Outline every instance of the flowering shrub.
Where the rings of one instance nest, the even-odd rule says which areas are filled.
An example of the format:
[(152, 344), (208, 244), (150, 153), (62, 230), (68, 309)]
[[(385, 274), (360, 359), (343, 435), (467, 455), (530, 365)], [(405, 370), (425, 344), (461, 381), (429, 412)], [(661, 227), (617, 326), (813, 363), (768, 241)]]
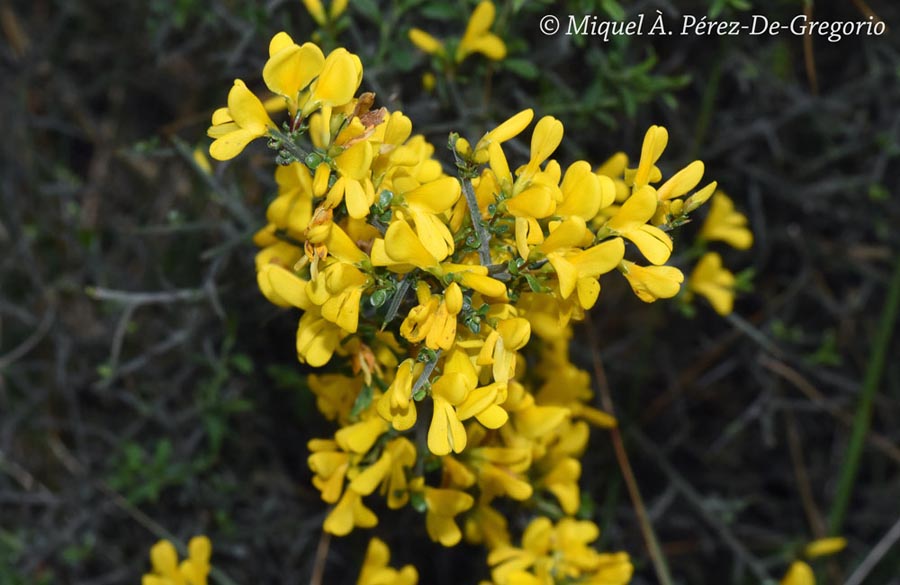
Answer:
[[(523, 110), (479, 137), (448, 137), (456, 175), (446, 173), (430, 145), (402, 112), (377, 107), (374, 93), (359, 93), (364, 71), (360, 58), (341, 47), (326, 54), (314, 43), (298, 44), (283, 31), (272, 38), (261, 78), (276, 97), (263, 103), (242, 80), (235, 80), (226, 104), (212, 115), (210, 155), (219, 160), (233, 159), (252, 141), (263, 137), (276, 153), (278, 194), (266, 211), (267, 225), (254, 236), (258, 287), (273, 305), (301, 310), (296, 339), (298, 361), (324, 370), (307, 378), (322, 416), (336, 424), (334, 435), (310, 440), (308, 463), (323, 501), (332, 506), (322, 528), (338, 537), (379, 523), (370, 501), (379, 497), (390, 511), (410, 505), (422, 514), (429, 538), (449, 548), (464, 540), (485, 546), (493, 583), (628, 583), (633, 569), (627, 553), (599, 553), (589, 546), (600, 534), (593, 521), (574, 519), (581, 505), (581, 462), (592, 428), (613, 428), (617, 420), (592, 405), (591, 377), (569, 360), (572, 326), (599, 302), (602, 280), (617, 271), (644, 303), (677, 296), (685, 279), (681, 270), (669, 264), (674, 246), (670, 233), (713, 196), (713, 206), (699, 237), (746, 248), (752, 241), (744, 219), (712, 182), (701, 186), (705, 166), (698, 160), (666, 179), (657, 165), (669, 141), (665, 127), (651, 126), (633, 166), (622, 152), (599, 165), (583, 160), (563, 164), (552, 157), (565, 137), (561, 121)], [(410, 36), (416, 45), (450, 64), (478, 52), (494, 60), (505, 57), (505, 44), (489, 30), (495, 13), (491, 2), (481, 3), (460, 42), (446, 44), (415, 28)], [(720, 314), (731, 311), (735, 279), (714, 252), (702, 256), (688, 281), (688, 292), (706, 297)], [(371, 544), (359, 583), (416, 582), (415, 568), (389, 569), (387, 545), (376, 539)], [(534, 517), (522, 535), (516, 538), (498, 504), (505, 499)], [(517, 161), (506, 143), (530, 133), (529, 156)], [(327, 14), (318, 2), (306, 4), (321, 25), (337, 19), (344, 5)], [(173, 576), (174, 560), (156, 561), (154, 571)], [(287, 121), (277, 124), (270, 116), (285, 111)]]

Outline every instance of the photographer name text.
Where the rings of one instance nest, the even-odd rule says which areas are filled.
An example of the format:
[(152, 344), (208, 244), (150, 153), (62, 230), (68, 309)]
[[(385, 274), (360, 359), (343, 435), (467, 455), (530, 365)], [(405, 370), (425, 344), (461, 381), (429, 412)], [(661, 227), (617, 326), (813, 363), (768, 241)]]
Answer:
[(539, 29), (546, 35), (563, 34), (569, 36), (581, 36), (598, 38), (606, 42), (616, 36), (772, 36), (784, 35), (821, 37), (833, 43), (850, 36), (882, 36), (886, 31), (886, 25), (873, 17), (856, 21), (817, 21), (800, 14), (785, 22), (757, 14), (750, 16), (749, 20), (711, 20), (704, 16), (684, 15), (678, 20), (668, 19), (659, 11), (652, 15), (641, 14), (629, 21), (618, 21), (604, 20), (595, 15), (567, 15), (562, 18), (552, 15), (546, 15), (539, 21)]

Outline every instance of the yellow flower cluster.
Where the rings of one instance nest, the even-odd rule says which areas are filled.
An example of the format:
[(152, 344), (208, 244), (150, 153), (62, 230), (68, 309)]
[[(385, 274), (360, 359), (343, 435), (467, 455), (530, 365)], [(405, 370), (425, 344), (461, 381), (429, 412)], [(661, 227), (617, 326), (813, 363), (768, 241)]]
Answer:
[(327, 11), (321, 0), (302, 0), (305, 8), (317, 25), (324, 27), (336, 21), (346, 10), (349, 0), (334, 0), (330, 3), (330, 7)]
[(434, 56), (447, 64), (454, 63), (459, 64), (470, 55), (479, 53), (492, 60), (497, 61), (503, 60), (506, 56), (506, 46), (502, 39), (490, 31), (495, 19), (496, 9), (494, 3), (488, 0), (484, 0), (477, 5), (470, 18), (463, 36), (455, 43), (455, 49), (448, 49), (447, 43), (443, 42), (426, 32), (418, 28), (412, 28), (409, 32), (409, 39), (417, 47), (424, 52)]
[[(695, 266), (688, 280), (686, 298), (688, 302), (695, 293), (706, 298), (717, 313), (726, 315), (732, 312), (737, 282), (735, 275), (723, 266), (722, 257), (716, 252), (705, 252)], [(753, 235), (747, 226), (747, 218), (736, 210), (730, 198), (719, 190), (712, 198), (709, 213), (700, 231), (699, 236), (701, 242), (712, 241), (722, 241), (739, 250), (749, 249), (753, 242)]]
[(206, 536), (196, 536), (189, 541), (188, 548), (189, 556), (179, 564), (177, 552), (173, 544), (167, 540), (160, 540), (151, 548), (150, 553), (152, 572), (143, 576), (141, 585), (207, 585), (210, 571), (210, 560), (212, 548), (210, 541)]
[[(365, 501), (378, 491), (390, 510), (410, 505), (424, 515), (428, 536), (447, 547), (466, 539), (489, 549), (495, 583), (625, 583), (632, 571), (626, 554), (601, 555), (587, 545), (598, 537), (596, 525), (572, 519), (580, 507), (581, 458), (592, 426), (611, 428), (617, 421), (592, 405), (590, 377), (569, 361), (570, 327), (598, 302), (601, 276), (617, 270), (645, 303), (677, 295), (685, 276), (668, 264), (674, 248), (669, 234), (715, 192), (715, 182), (699, 189), (704, 165), (697, 160), (665, 181), (657, 164), (669, 140), (666, 129), (655, 125), (647, 131), (636, 167), (630, 169), (626, 156), (617, 155), (596, 169), (586, 160), (563, 166), (552, 156), (564, 139), (563, 123), (549, 115), (538, 120), (531, 134), (528, 160), (511, 165), (504, 144), (524, 133), (535, 117), (531, 109), (520, 112), (472, 143), (454, 134), (449, 141), (459, 177), (447, 176), (424, 137), (413, 135), (409, 117), (374, 106), (374, 94), (357, 94), (364, 70), (358, 57), (340, 48), (325, 56), (314, 43), (297, 44), (283, 31), (272, 39), (263, 73), (265, 84), (282, 101), (290, 119), (279, 128), (260, 101), (239, 79), (229, 93), (227, 106), (213, 113), (210, 154), (221, 161), (235, 157), (252, 139), (264, 136), (278, 153), (277, 195), (266, 210), (267, 225), (255, 235), (258, 286), (271, 303), (302, 310), (295, 341), (299, 361), (314, 367), (331, 366), (329, 372), (307, 378), (322, 415), (338, 424), (333, 437), (310, 440), (308, 462), (323, 501), (333, 505), (323, 529), (338, 536), (377, 525), (379, 519)], [(516, 549), (505, 518), (494, 504), (503, 500), (521, 503), (525, 509), (557, 509), (558, 524), (538, 516)], [(485, 32), (493, 19), (493, 5), (485, 1), (478, 8), (464, 40), (469, 52), (496, 44)], [(704, 238), (723, 237), (722, 224), (735, 225), (728, 218), (715, 222)], [(379, 543), (372, 558), (387, 559)]]
[(416, 585), (418, 581), (418, 571), (411, 565), (407, 565), (398, 570), (391, 568), (388, 564), (390, 560), (390, 552), (388, 546), (378, 538), (372, 538), (369, 543), (361, 571), (357, 581), (357, 585)]
[[(807, 560), (813, 560), (817, 558), (836, 554), (843, 550), (848, 543), (844, 537), (828, 537), (813, 541), (804, 547), (800, 555)], [(787, 572), (780, 582), (780, 585), (815, 585), (816, 581), (813, 569), (805, 560), (793, 560)]]
[(487, 559), (492, 568), (492, 580), (495, 585), (553, 585), (557, 583), (575, 583), (597, 585), (623, 585), (630, 581), (634, 569), (625, 553), (601, 554), (588, 545), (599, 537), (599, 530), (594, 523), (567, 518), (561, 519), (555, 526), (548, 518), (540, 517), (531, 522), (523, 533), (521, 547), (501, 546), (492, 551)]

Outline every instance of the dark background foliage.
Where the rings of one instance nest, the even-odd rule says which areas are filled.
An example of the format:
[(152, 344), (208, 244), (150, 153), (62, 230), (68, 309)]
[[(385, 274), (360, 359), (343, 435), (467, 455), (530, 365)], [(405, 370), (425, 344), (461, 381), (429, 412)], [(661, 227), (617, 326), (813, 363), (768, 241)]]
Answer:
[[(568, 135), (558, 157), (567, 163), (580, 156), (597, 163), (619, 149), (636, 158), (648, 124), (667, 125), (671, 143), (661, 163), (668, 174), (697, 158), (749, 216), (757, 239), (751, 252), (725, 254), (729, 267), (755, 271), (753, 291), (740, 297), (733, 318), (722, 319), (700, 302), (690, 316), (670, 302), (645, 307), (611, 276), (593, 316), (597, 343), (581, 328), (575, 356), (589, 370), (594, 349), (602, 356), (637, 478), (677, 583), (759, 583), (763, 575), (779, 579), (797, 546), (823, 533), (840, 491), (854, 416), (865, 385), (876, 384), (872, 424), (842, 530), (849, 549), (819, 567), (822, 582), (839, 584), (867, 556), (899, 517), (900, 340), (877, 336), (898, 251), (900, 140), (900, 9), (890, 0), (816, 2), (717, 0), (706, 2), (499, 2), (497, 29), (507, 41), (511, 59), (493, 66), (473, 57), (432, 95), (420, 88), (429, 63), (405, 38), (414, 24), (441, 36), (462, 33), (471, 3), (353, 1), (337, 38), (366, 64), (364, 85), (388, 108), (401, 107), (438, 147), (440, 157), (450, 129), (474, 137), (523, 106), (561, 119)], [(217, 164), (211, 178), (198, 171), (190, 153), (209, 144), (204, 134), (211, 111), (223, 103), (234, 77), (258, 90), (269, 37), (283, 28), (302, 41), (315, 31), (300, 2), (275, 0), (0, 1), (0, 59), (2, 137), (0, 190), (0, 584), (135, 583), (146, 569), (148, 548), (163, 534), (212, 536), (215, 564), (240, 584), (305, 582), (312, 575), (325, 509), (309, 480), (305, 441), (333, 432), (316, 413), (292, 349), (296, 317), (269, 306), (255, 288), (252, 236), (273, 193), (271, 154), (259, 143), (235, 163)], [(654, 15), (659, 8), (673, 23), (685, 14), (747, 19), (753, 12), (786, 22), (807, 8), (819, 20), (863, 20), (870, 9), (889, 25), (885, 36), (805, 41), (793, 36), (579, 38), (541, 35), (537, 25), (542, 14)], [(607, 435), (596, 431), (581, 483), (604, 530), (601, 546), (631, 551), (637, 568), (635, 583), (656, 583)], [(383, 518), (379, 533), (391, 543), (399, 562), (417, 562), (426, 584), (474, 583), (485, 574), (482, 551), (464, 546), (448, 552), (427, 542), (420, 518), (410, 511)], [(324, 583), (353, 583), (368, 534), (331, 541)], [(864, 583), (900, 583), (900, 553), (894, 546)], [(882, 376), (865, 381), (878, 351), (889, 356)]]

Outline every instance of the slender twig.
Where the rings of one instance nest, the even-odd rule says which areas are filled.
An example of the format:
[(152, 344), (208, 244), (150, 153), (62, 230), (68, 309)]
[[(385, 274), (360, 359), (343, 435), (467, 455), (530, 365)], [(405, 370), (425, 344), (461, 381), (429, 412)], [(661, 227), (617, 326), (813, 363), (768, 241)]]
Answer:
[(869, 574), (881, 560), (884, 555), (893, 547), (900, 538), (900, 519), (898, 519), (849, 577), (844, 585), (862, 585)]
[(492, 264), (490, 252), (490, 243), (491, 237), (484, 224), (471, 180), (465, 176), (460, 177), (462, 188), (469, 209), (471, 221), (479, 242), (479, 258), (483, 266), (489, 266)]
[(725, 316), (725, 319), (736, 328), (759, 345), (769, 353), (778, 357), (782, 357), (785, 353), (761, 331), (752, 324), (734, 313)]
[(411, 396), (413, 396), (427, 383), (441, 356), (442, 350), (439, 349), (435, 354), (434, 360), (426, 364), (420, 375), (414, 383), (411, 392)]
[(411, 281), (411, 277), (407, 276), (399, 281), (395, 292), (387, 309), (381, 329), (383, 330), (397, 315), (401, 304), (406, 296), (410, 286)]
[[(812, 402), (826, 411), (838, 421), (848, 427), (853, 427), (853, 415), (835, 406), (811, 383), (796, 370), (782, 362), (763, 354), (758, 359), (759, 364), (783, 378), (800, 391)], [(891, 459), (896, 463), (900, 465), (900, 448), (885, 436), (874, 431), (870, 431), (865, 439), (874, 448)]]
[(641, 448), (655, 458), (661, 471), (666, 475), (673, 486), (691, 505), (695, 507), (711, 528), (717, 532), (723, 543), (733, 551), (736, 557), (745, 564), (761, 583), (771, 583), (771, 578), (761, 561), (754, 556), (734, 535), (727, 525), (710, 512), (704, 504), (704, 499), (670, 463), (657, 446), (647, 438), (636, 428), (631, 427), (629, 433)]
[(870, 359), (867, 365), (860, 402), (857, 408), (851, 437), (835, 497), (829, 518), (829, 529), (832, 534), (840, 534), (855, 483), (864, 444), (870, 425), (874, 397), (880, 383), (895, 322), (900, 306), (900, 258), (896, 263), (874, 342)]
[(270, 128), (269, 131), (270, 136), (274, 137), (279, 142), (280, 146), (289, 152), (299, 161), (304, 162), (308, 154), (308, 153), (299, 148), (295, 142), (288, 136), (279, 130)]
[(323, 530), (318, 543), (313, 569), (310, 581), (310, 585), (322, 585), (331, 539), (331, 534)]
[(163, 304), (187, 301), (193, 301), (201, 299), (205, 296), (205, 292), (202, 288), (192, 289), (180, 289), (171, 291), (151, 292), (136, 292), (108, 289), (100, 287), (89, 287), (85, 289), (87, 295), (96, 300), (103, 300), (127, 303), (136, 305), (147, 304)]
[(803, 456), (803, 448), (795, 417), (792, 411), (787, 411), (787, 434), (789, 450), (793, 465), (798, 490), (801, 500), (812, 533), (817, 539), (826, 537), (826, 527), (821, 513), (815, 501), (811, 483)]
[(51, 307), (45, 314), (35, 330), (18, 346), (9, 352), (0, 357), (0, 372), (14, 362), (23, 357), (35, 348), (50, 330), (51, 326), (55, 320), (56, 314), (55, 309)]
[[(619, 428), (617, 426), (610, 429), (610, 433), (618, 463), (624, 479), (641, 528), (642, 534), (653, 564), (658, 579), (661, 585), (672, 585), (673, 581), (665, 558), (651, 523), (629, 460)], [(596, 382), (599, 389), (603, 408), (610, 414), (614, 416), (614, 408), (608, 383), (599, 350), (599, 344), (594, 324), (588, 311), (586, 322), (588, 329), (591, 343), (592, 357)]]

